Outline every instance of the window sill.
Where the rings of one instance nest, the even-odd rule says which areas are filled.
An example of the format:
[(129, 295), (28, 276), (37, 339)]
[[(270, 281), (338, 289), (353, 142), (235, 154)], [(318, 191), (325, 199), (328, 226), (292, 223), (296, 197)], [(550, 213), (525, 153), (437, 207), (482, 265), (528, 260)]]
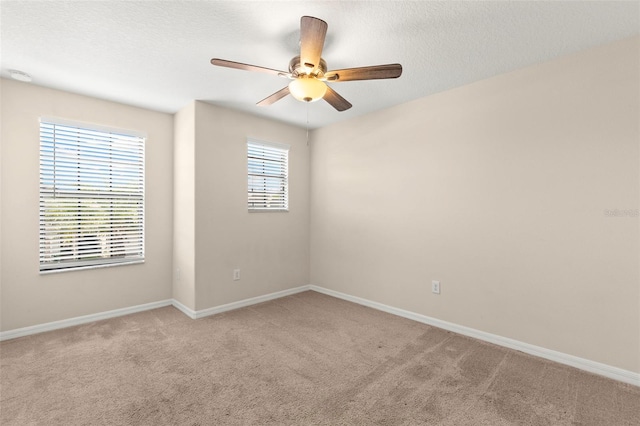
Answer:
[(285, 212), (283, 213), (289, 212), (289, 209), (255, 209), (249, 208), (248, 211), (250, 213), (272, 213)]
[(58, 273), (79, 271), (83, 270), (98, 269), (111, 267), (122, 266), (137, 264), (141, 264), (145, 262), (143, 258), (142, 260), (134, 260), (122, 262), (118, 262), (103, 264), (72, 267), (57, 269), (50, 269), (40, 270), (39, 273), (41, 275), (46, 275)]

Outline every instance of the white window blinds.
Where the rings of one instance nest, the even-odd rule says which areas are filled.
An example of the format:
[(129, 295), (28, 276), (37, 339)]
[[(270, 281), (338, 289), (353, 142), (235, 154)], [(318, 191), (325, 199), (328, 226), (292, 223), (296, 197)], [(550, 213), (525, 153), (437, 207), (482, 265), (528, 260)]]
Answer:
[(144, 260), (144, 138), (136, 135), (129, 135), (114, 131), (84, 128), (43, 119), (40, 124), (40, 171), (39, 248), (40, 270), (44, 271), (133, 262)]
[(248, 209), (254, 211), (286, 211), (288, 207), (288, 159), (289, 145), (252, 141), (247, 141), (248, 161)]

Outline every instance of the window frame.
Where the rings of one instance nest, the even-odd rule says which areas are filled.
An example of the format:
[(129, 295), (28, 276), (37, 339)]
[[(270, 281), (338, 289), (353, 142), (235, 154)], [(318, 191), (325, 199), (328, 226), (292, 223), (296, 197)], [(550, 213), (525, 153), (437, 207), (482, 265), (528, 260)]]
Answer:
[[(147, 135), (141, 132), (52, 117), (39, 117), (39, 273), (44, 274), (144, 263), (145, 257), (146, 143)], [(61, 216), (63, 221), (68, 219), (67, 230), (62, 230), (47, 213), (65, 208), (71, 209)], [(75, 159), (69, 153), (59, 159), (55, 156), (63, 150), (65, 145), (70, 153), (75, 153)], [(74, 178), (69, 178), (70, 164), (78, 163)], [(69, 245), (68, 254), (62, 254), (65, 235)], [(64, 136), (57, 136), (56, 132), (73, 132)], [(99, 218), (86, 220), (86, 216)], [(107, 185), (100, 179), (107, 179)]]
[[(269, 212), (289, 212), (289, 155), (291, 146), (288, 144), (265, 141), (250, 137), (246, 140), (247, 158), (247, 204), (248, 212), (252, 213)], [(250, 198), (252, 193), (263, 194), (267, 194), (266, 189), (264, 192), (256, 191), (251, 191), (252, 186), (251, 181), (252, 176), (257, 177), (264, 176), (273, 179), (282, 179), (284, 183), (282, 192), (273, 192), (273, 194), (280, 194), (283, 199), (283, 205), (271, 207), (267, 206), (260, 207), (255, 205), (258, 201), (252, 202)], [(252, 145), (256, 149), (263, 147), (274, 152), (278, 152), (284, 155), (284, 161), (279, 163), (284, 163), (284, 175), (268, 175), (264, 173), (252, 173), (250, 169), (251, 156), (250, 154)], [(262, 161), (269, 161), (278, 162), (275, 160), (269, 159), (263, 156)]]

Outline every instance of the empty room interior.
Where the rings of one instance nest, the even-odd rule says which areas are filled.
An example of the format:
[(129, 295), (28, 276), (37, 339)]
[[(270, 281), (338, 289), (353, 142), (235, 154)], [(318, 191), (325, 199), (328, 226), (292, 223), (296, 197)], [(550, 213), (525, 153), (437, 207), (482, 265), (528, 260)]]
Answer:
[(638, 425), (640, 411), (640, 1), (549, 2), (311, 1), (287, 2), (203, 1), (0, 1), (0, 422), (4, 425), (146, 424), (411, 425)]

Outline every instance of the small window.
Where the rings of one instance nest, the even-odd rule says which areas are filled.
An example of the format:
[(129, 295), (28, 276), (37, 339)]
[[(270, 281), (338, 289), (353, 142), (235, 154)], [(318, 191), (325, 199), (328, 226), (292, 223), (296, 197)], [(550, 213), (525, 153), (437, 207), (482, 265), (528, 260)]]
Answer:
[(248, 211), (288, 211), (288, 159), (289, 145), (261, 142), (249, 140), (247, 143), (248, 161)]
[(41, 272), (137, 262), (144, 261), (144, 137), (123, 132), (75, 125), (57, 120), (42, 120), (40, 124), (39, 258)]

